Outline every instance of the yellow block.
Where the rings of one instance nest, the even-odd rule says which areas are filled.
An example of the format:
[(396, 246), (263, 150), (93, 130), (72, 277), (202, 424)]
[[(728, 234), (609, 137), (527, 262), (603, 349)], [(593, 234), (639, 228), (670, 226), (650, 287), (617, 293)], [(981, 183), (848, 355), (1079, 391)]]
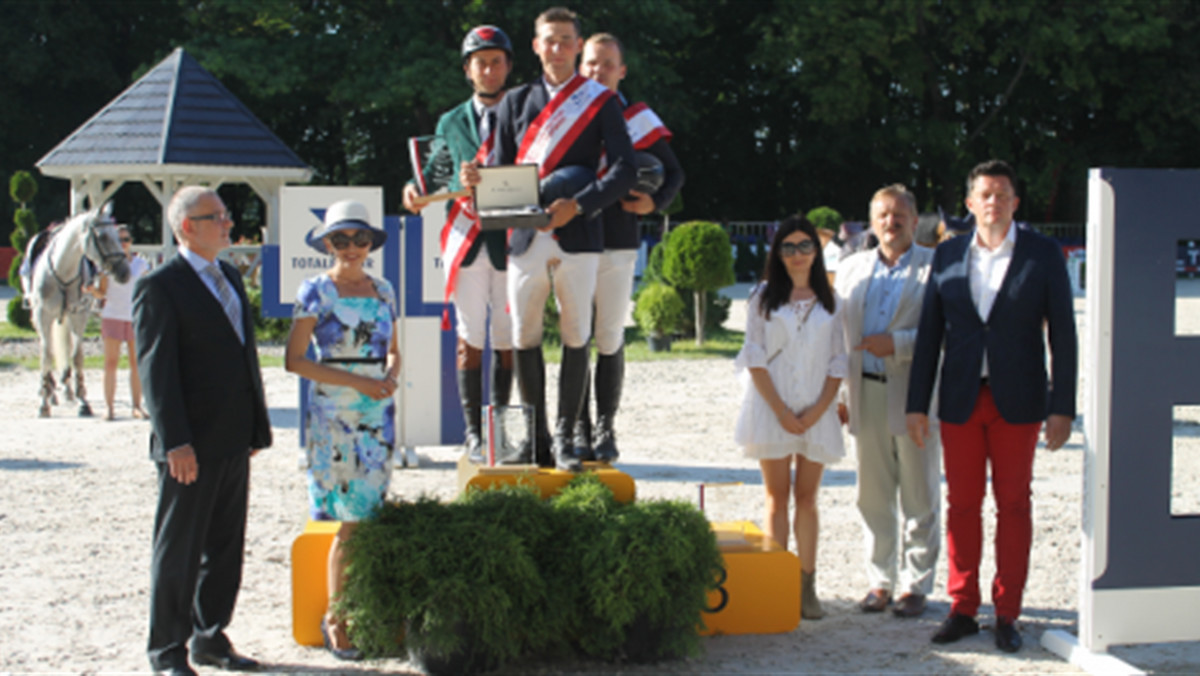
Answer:
[[(485, 466), (469, 463), (463, 455), (457, 464), (459, 492), (463, 492), (470, 486), (485, 490), (498, 485), (515, 484), (523, 480), (533, 482), (544, 499), (558, 493), (576, 474), (555, 469), (547, 469), (532, 465)], [(594, 472), (600, 480), (611, 489), (616, 500), (621, 503), (631, 503), (635, 498), (635, 485), (631, 476), (611, 467), (608, 463), (584, 462), (584, 472)]]
[(772, 539), (765, 536), (751, 521), (712, 523), (724, 561), (726, 579), (720, 588), (709, 593), (709, 608), (716, 608), (724, 602), (724, 607), (714, 613), (705, 613), (702, 618), (706, 626), (701, 635), (786, 633), (796, 629), (800, 622), (800, 561), (794, 554), (782, 548)]
[(328, 552), (341, 523), (334, 521), (315, 521), (309, 520), (303, 533), (295, 539), (291, 551), (292, 571), (293, 637), (298, 644), (313, 646), (324, 645), (320, 630), (321, 620), (326, 611), (328, 599), (327, 578)]

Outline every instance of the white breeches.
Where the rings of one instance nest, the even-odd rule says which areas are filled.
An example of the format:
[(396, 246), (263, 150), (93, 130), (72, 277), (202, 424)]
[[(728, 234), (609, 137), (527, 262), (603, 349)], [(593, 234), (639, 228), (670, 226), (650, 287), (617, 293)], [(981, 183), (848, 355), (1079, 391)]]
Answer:
[(585, 347), (591, 335), (592, 311), (600, 253), (565, 253), (550, 233), (538, 233), (527, 251), (518, 256), (510, 256), (508, 264), (508, 299), (512, 313), (514, 343), (517, 349), (534, 348), (542, 343), (545, 303), (551, 291), (552, 282), (560, 317), (560, 331), (564, 346), (574, 348)]
[(484, 349), (490, 317), (491, 345), (493, 350), (508, 350), (512, 348), (512, 320), (508, 310), (506, 272), (495, 270), (485, 249), (481, 249), (471, 265), (459, 269), (455, 291), (452, 300), (455, 307), (458, 336), (474, 349)]
[(628, 317), (638, 250), (613, 250), (600, 253), (595, 294), (595, 340), (598, 352), (602, 355), (613, 355), (623, 346), (625, 324)]

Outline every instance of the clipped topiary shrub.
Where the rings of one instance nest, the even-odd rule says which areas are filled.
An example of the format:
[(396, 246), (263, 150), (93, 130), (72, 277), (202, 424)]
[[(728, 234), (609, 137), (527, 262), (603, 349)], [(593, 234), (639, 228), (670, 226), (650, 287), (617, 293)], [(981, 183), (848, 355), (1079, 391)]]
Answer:
[(24, 308), (23, 299), (19, 294), (9, 299), (7, 306), (6, 316), (9, 323), (15, 326), (26, 329), (32, 329), (30, 309)]
[(599, 541), (587, 549), (583, 561), (587, 597), (585, 606), (593, 615), (579, 644), (584, 653), (606, 659), (615, 654), (622, 660), (644, 662), (699, 654), (700, 646), (696, 630), (707, 605), (707, 590), (713, 587), (722, 567), (722, 558), (706, 517), (690, 503), (681, 501), (649, 501), (626, 505), (613, 512), (609, 525), (601, 532)]
[(697, 632), (707, 601), (707, 591), (716, 586), (721, 560), (714, 535), (702, 513), (687, 502), (619, 504), (594, 474), (582, 474), (549, 501), (540, 500), (532, 486), (507, 486), (485, 491), (470, 490), (453, 503), (442, 504), (429, 499), (382, 506), (372, 519), (361, 522), (347, 546), (347, 577), (338, 606), (349, 622), (352, 641), (369, 656), (396, 654), (402, 645), (422, 668), (432, 674), (463, 674), (499, 668), (519, 658), (543, 658), (575, 650), (599, 659), (643, 661), (694, 654), (700, 647)]
[(844, 219), (840, 213), (831, 207), (825, 206), (820, 206), (811, 210), (806, 214), (806, 218), (819, 230), (821, 229), (830, 230), (837, 234)]
[[(35, 215), (26, 205), (34, 198), (37, 192), (37, 183), (30, 172), (22, 170), (14, 173), (10, 180), (10, 196), (18, 205), (13, 217), (14, 227), (10, 236), (10, 244), (15, 250), (16, 254), (12, 260), (8, 273), (8, 283), (11, 288), (21, 291), (19, 270), (25, 254), (28, 241), (39, 229)], [(25, 328), (30, 326), (27, 320)]]
[(700, 346), (704, 340), (706, 297), (708, 292), (717, 290), (735, 283), (732, 253), (728, 233), (717, 223), (701, 221), (693, 221), (681, 225), (672, 231), (663, 255), (663, 274), (667, 281), (678, 288), (691, 290), (695, 296), (694, 311), (696, 343)]
[(447, 505), (428, 499), (382, 506), (373, 519), (362, 521), (347, 547), (348, 572), (339, 607), (349, 622), (352, 641), (369, 656), (396, 654), (401, 635), (412, 659), (433, 674), (459, 674), (490, 670), (522, 654), (527, 633), (546, 629), (536, 618), (549, 601), (534, 555), (541, 541), (535, 536), (526, 541), (548, 518), (540, 499), (529, 489), (509, 489), (495, 492), (503, 504), (502, 514), (513, 521), (495, 525), (500, 515), (486, 509), (500, 504), (494, 499), (485, 506), (469, 499)]
[(664, 239), (650, 249), (645, 267), (642, 274), (642, 283), (647, 284), (655, 282), (660, 282), (667, 283), (662, 271), (663, 265), (663, 255), (666, 247), (666, 243), (670, 233), (668, 233)]
[(645, 286), (638, 295), (634, 311), (634, 319), (645, 334), (659, 337), (668, 336), (679, 328), (684, 315), (685, 306), (675, 289), (666, 284), (655, 282)]

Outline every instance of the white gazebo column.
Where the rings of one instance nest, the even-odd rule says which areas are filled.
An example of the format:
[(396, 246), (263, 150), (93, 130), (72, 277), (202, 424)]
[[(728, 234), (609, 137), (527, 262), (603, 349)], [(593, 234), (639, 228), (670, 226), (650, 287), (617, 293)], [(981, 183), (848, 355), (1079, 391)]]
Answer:
[(263, 244), (278, 244), (280, 240), (279, 205), (279, 195), (285, 180), (281, 178), (267, 177), (246, 178), (247, 183), (263, 201), (265, 210), (264, 218), (267, 228)]

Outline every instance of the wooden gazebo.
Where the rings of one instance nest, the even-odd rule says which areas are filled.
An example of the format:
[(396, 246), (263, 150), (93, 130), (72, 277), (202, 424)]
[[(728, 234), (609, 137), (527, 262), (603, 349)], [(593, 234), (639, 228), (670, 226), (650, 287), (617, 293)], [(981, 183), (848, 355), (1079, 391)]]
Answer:
[(35, 163), (44, 175), (71, 180), (71, 213), (77, 213), (107, 201), (126, 182), (141, 182), (162, 206), (162, 240), (164, 248), (171, 248), (172, 238), (166, 216), (166, 207), (175, 191), (184, 184), (204, 184), (215, 188), (224, 183), (246, 183), (266, 204), (267, 244), (279, 241), (279, 193), (286, 183), (305, 183), (311, 178), (312, 170), (226, 88), (180, 47), (168, 56)]

